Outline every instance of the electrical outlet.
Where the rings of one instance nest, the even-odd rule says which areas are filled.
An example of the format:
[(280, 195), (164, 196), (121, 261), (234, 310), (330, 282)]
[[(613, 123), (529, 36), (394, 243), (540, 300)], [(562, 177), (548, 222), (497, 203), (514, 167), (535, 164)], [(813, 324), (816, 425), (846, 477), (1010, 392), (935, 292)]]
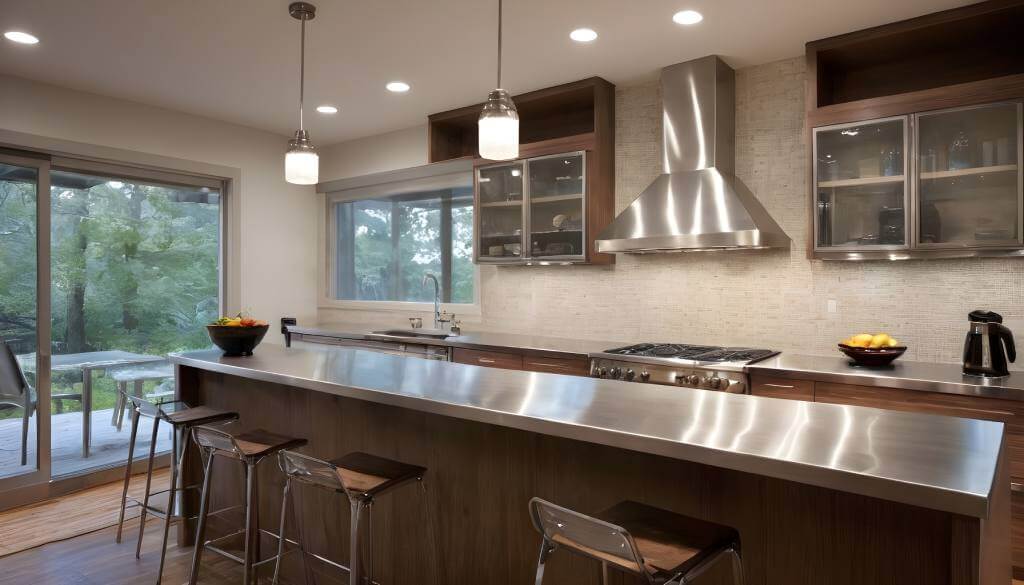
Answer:
[(827, 312), (831, 314), (838, 313), (838, 305), (837, 301), (833, 299), (829, 299), (827, 302)]

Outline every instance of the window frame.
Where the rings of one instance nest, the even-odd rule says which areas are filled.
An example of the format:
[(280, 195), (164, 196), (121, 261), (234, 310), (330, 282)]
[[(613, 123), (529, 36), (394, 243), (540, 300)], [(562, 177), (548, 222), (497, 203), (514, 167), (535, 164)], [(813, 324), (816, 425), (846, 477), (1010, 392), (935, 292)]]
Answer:
[[(337, 204), (369, 200), (384, 200), (399, 194), (412, 185), (422, 182), (426, 186), (440, 190), (444, 188), (436, 185), (445, 185), (462, 174), (468, 185), (473, 185), (472, 168), (459, 161), (458, 165), (443, 164), (412, 168), (320, 184), (316, 189), (320, 195), (324, 220), (321, 224), (322, 244), (320, 248), (323, 255), (320, 265), (324, 271), (321, 281), (319, 308), (376, 312), (433, 312), (433, 303), (427, 302), (384, 300), (379, 301), (336, 299), (339, 236), (337, 225)], [(474, 288), (472, 303), (441, 302), (441, 309), (459, 315), (480, 316), (480, 266), (474, 262), (473, 277)]]

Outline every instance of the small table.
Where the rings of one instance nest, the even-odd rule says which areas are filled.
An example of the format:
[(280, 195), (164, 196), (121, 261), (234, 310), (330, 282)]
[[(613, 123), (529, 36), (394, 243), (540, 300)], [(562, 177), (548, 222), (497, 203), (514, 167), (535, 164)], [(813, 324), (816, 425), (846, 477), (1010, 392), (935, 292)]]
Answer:
[[(97, 370), (104, 371), (108, 368), (119, 366), (165, 360), (161, 356), (142, 354), (118, 350), (52, 355), (50, 368), (51, 372), (81, 371), (83, 383), (82, 389), (83, 435), (83, 458), (88, 458), (90, 453), (92, 396), (92, 371)], [(23, 371), (36, 373), (36, 353), (17, 355)]]

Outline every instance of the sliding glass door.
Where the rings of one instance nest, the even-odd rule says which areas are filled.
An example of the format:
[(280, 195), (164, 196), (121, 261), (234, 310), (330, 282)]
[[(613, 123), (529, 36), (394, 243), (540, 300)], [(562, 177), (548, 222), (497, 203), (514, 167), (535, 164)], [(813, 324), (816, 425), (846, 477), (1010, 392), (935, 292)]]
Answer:
[[(222, 180), (65, 159), (38, 162), (0, 158), (0, 334), (31, 388), (28, 395), (19, 394), (17, 385), (0, 379), (0, 491), (23, 484), (117, 468), (126, 462), (131, 418), (123, 396), (132, 394), (156, 401), (172, 399), (176, 390), (167, 353), (209, 347), (204, 325), (219, 316), (221, 304)], [(170, 450), (170, 428), (154, 436), (150, 420), (142, 419), (135, 453), (147, 453), (153, 440), (157, 453)], [(25, 464), (21, 464), (22, 436), (27, 436)]]
[[(0, 154), (0, 491), (47, 481), (50, 475), (48, 452), (49, 435), (48, 430), (48, 383), (49, 311), (47, 297), (39, 292), (47, 290), (49, 275), (47, 260), (49, 243), (47, 221), (49, 161)], [(35, 361), (37, 355), (42, 370), (23, 372), (18, 361), (28, 355)]]

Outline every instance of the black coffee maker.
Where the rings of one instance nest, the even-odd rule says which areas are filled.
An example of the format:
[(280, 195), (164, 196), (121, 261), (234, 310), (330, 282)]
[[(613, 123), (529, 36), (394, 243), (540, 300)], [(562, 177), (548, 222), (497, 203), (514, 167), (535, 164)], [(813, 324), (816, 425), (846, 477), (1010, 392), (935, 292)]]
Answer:
[(1007, 360), (1014, 362), (1016, 357), (1014, 339), (1011, 331), (1002, 324), (1002, 316), (991, 311), (976, 310), (969, 313), (970, 326), (965, 342), (963, 358), (963, 372), (968, 375), (991, 377), (1000, 377), (1009, 375)]

